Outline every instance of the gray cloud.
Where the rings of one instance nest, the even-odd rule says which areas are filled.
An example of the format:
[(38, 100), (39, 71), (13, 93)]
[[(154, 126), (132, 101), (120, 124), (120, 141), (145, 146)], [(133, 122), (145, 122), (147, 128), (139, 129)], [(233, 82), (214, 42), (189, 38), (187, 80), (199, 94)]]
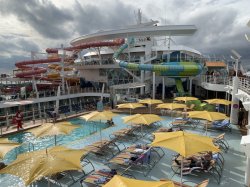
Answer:
[(67, 10), (57, 8), (54, 4), (47, 0), (40, 1), (38, 0), (21, 0), (23, 1), (15, 0), (10, 0), (6, 1), (1, 1), (0, 12), (4, 15), (13, 15), (17, 17), (17, 19), (26, 24), (28, 24), (32, 27), (39, 33), (43, 36), (53, 39), (65, 38), (70, 36), (70, 32), (64, 30), (62, 26), (68, 22), (73, 20), (73, 18)]
[(101, 6), (85, 5), (81, 5), (77, 0), (76, 3), (74, 7), (75, 13), (75, 26), (76, 32), (80, 35), (98, 31), (100, 30), (117, 28), (135, 23), (135, 19), (133, 18), (133, 14), (130, 14), (133, 12), (134, 8), (130, 6), (125, 4), (121, 1), (116, 1), (116, 3), (112, 2), (106, 2)]
[(5, 38), (1, 37), (0, 38), (0, 44), (1, 42), (0, 49), (1, 52), (0, 57), (0, 68), (2, 73), (3, 71), (3, 69), (12, 69), (15, 67), (15, 63), (26, 59), (31, 59), (30, 55), (30, 51), (38, 51), (40, 50), (38, 45), (33, 42), (29, 40), (26, 40), (26, 38), (22, 38), (8, 37), (7, 41)]
[[(128, 4), (127, 1), (99, 1), (94, 4), (89, 4), (84, 1), (75, 0), (72, 6), (65, 8), (60, 8), (54, 5), (53, 1), (45, 0), (21, 0), (7, 0), (9, 1), (0, 0), (1, 3), (0, 12), (3, 16), (13, 15), (24, 24), (22, 26), (30, 26), (38, 32), (45, 41), (43, 45), (48, 43), (47, 47), (59, 47), (62, 42), (68, 47), (70, 40), (81, 35), (108, 29), (113, 29), (136, 23), (134, 12), (137, 9), (139, 2)], [(178, 43), (192, 47), (200, 51), (205, 54), (214, 54), (219, 57), (223, 55), (229, 57), (231, 49), (236, 49), (243, 57), (243, 62), (250, 57), (249, 49), (250, 45), (244, 38), (244, 33), (250, 33), (250, 29), (243, 25), (239, 25), (240, 10), (231, 7), (239, 1), (225, 1), (225, 6), (220, 6), (223, 2), (217, 0), (205, 1), (207, 2), (195, 0), (191, 2), (183, 0), (172, 0), (167, 3), (160, 1), (157, 3), (151, 1), (147, 1), (142, 5), (143, 19), (145, 21), (151, 18), (155, 20), (159, 20), (161, 24), (193, 24), (197, 26), (198, 30), (194, 36), (188, 37), (177, 37), (173, 39)], [(6, 33), (0, 37), (0, 50), (2, 54), (8, 54), (8, 57), (4, 56), (0, 57), (0, 61), (13, 64), (16, 60), (24, 60), (25, 56), (21, 59), (21, 54), (25, 51), (37, 51), (41, 45), (38, 41), (31, 41), (34, 37), (30, 37), (25, 33), (16, 34)], [(12, 51), (19, 51), (18, 55)], [(204, 6), (208, 7), (206, 10)], [(222, 8), (218, 9), (219, 6)]]

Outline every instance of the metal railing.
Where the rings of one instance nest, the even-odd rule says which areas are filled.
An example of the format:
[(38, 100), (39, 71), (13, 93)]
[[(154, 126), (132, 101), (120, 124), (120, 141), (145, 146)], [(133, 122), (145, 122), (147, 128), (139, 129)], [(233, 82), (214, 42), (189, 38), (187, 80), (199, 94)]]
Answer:
[[(70, 87), (70, 88), (64, 91), (66, 92), (64, 93), (61, 91), (60, 95), (76, 94), (83, 93), (101, 93), (102, 91), (102, 89), (100, 88), (91, 87), (81, 88), (79, 86)], [(27, 97), (27, 96), (21, 98), (20, 95), (21, 94), (15, 94), (18, 96), (15, 98), (11, 98), (11, 97), (4, 100), (0, 101), (0, 103), (3, 103), (7, 101), (16, 101), (29, 99), (33, 99), (37, 98), (36, 95), (37, 94), (31, 94), (31, 95)], [(48, 90), (46, 91), (40, 91), (38, 92), (39, 96), (39, 98), (49, 97), (53, 97), (57, 96), (57, 90)], [(110, 93), (110, 90), (105, 88), (104, 93)]]
[[(32, 108), (31, 110), (27, 110), (22, 112), (23, 116), (23, 123), (31, 123), (35, 124), (38, 121), (42, 122), (46, 122), (50, 121), (51, 118), (52, 120), (51, 116), (48, 115), (48, 111), (51, 111), (53, 108), (53, 106), (49, 107), (42, 107), (40, 112), (38, 109), (39, 108)], [(62, 112), (64, 111), (59, 112), (59, 116), (56, 118), (65, 119), (70, 115), (76, 114), (91, 110), (96, 110), (95, 107), (91, 108), (89, 108), (89, 104), (82, 102), (78, 104), (79, 105), (78, 109), (73, 109), (73, 103), (71, 106), (67, 105), (60, 106), (59, 109), (64, 107), (68, 107), (68, 111), (66, 112)], [(0, 135), (2, 135), (4, 131), (4, 129), (8, 129), (9, 127), (13, 128), (17, 124), (13, 123), (13, 118), (15, 117), (15, 113), (10, 114), (7, 112), (4, 114), (6, 115), (0, 116), (1, 121), (0, 122)]]
[[(217, 77), (210, 75), (206, 75), (202, 76), (202, 79), (201, 79), (203, 83), (218, 84), (227, 85), (232, 86), (233, 84), (233, 77), (231, 76), (221, 77)], [(250, 78), (248, 77), (239, 77), (238, 89), (239, 89), (245, 92), (250, 95)]]

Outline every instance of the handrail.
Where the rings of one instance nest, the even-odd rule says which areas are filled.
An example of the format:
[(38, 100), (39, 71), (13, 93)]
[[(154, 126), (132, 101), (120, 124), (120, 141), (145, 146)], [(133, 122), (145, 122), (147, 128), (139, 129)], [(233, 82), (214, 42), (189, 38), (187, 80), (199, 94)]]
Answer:
[[(102, 92), (102, 88), (88, 87), (84, 88), (76, 87), (70, 87), (69, 90), (64, 93), (61, 92), (60, 95), (76, 94), (83, 93), (100, 93)], [(39, 98), (50, 97), (55, 97), (57, 92), (56, 90), (51, 90), (49, 91), (42, 91), (38, 92), (39, 94)], [(32, 99), (36, 98), (35, 96), (22, 99), (19, 98), (19, 96), (15, 99), (10, 98), (5, 100), (0, 101), (0, 103), (3, 103), (7, 101), (17, 101), (21, 100)], [(104, 93), (110, 93), (110, 90), (105, 88)]]
[[(232, 86), (233, 84), (233, 77), (231, 76), (221, 77), (210, 75), (203, 75), (201, 80), (202, 80), (203, 83), (218, 84), (227, 85)], [(250, 95), (250, 78), (248, 77), (239, 77), (238, 89), (239, 89), (245, 92)]]

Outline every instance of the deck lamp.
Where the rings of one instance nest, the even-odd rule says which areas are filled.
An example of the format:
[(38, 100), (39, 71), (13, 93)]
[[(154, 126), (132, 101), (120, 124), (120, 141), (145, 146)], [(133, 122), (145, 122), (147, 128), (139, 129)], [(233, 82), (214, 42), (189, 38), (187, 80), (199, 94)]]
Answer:
[(232, 55), (230, 56), (232, 60), (233, 59), (235, 61), (236, 65), (236, 77), (238, 77), (238, 64), (241, 57), (238, 52), (236, 52), (233, 48), (231, 51)]

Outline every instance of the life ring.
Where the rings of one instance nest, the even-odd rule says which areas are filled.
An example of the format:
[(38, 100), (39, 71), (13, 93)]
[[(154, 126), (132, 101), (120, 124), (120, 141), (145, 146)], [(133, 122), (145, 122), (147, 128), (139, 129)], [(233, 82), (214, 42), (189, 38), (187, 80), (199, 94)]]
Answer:
[(246, 126), (248, 122), (246, 118), (245, 117), (242, 121), (242, 125), (245, 126)]

